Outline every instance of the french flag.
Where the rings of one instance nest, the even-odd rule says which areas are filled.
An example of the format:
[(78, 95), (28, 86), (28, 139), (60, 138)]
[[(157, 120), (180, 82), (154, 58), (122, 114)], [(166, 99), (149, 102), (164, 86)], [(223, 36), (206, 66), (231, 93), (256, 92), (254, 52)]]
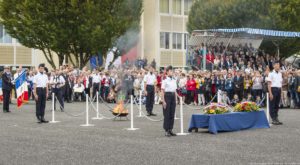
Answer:
[(2, 86), (2, 79), (0, 79), (0, 102), (4, 101), (3, 100)]
[(24, 102), (28, 102), (28, 88), (26, 80), (26, 71), (24, 71), (19, 75), (20, 76), (16, 78), (15, 83), (17, 98), (17, 107), (20, 108)]

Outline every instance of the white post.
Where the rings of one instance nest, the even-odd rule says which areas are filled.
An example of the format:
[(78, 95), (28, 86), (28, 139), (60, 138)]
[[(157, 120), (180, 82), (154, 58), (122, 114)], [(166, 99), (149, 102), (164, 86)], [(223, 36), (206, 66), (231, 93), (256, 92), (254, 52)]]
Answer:
[[(99, 95), (98, 97), (99, 94), (97, 90), (96, 95), (96, 117), (91, 118), (94, 120), (102, 120), (103, 118), (104, 117), (99, 117)], [(92, 102), (91, 104), (93, 104)]]
[(140, 90), (139, 93), (139, 115), (136, 117), (143, 117), (142, 114), (142, 90)]
[[(267, 110), (266, 112), (267, 114), (266, 113), (267, 117), (268, 123), (270, 123), (270, 119), (269, 110), (269, 94), (267, 91), (266, 96), (267, 108), (266, 106)], [(271, 127), (271, 124), (270, 125)]]
[(183, 123), (183, 101), (181, 96), (180, 99), (180, 131), (181, 129), (180, 133), (177, 133), (177, 135), (188, 135), (188, 133), (184, 133), (184, 129), (183, 126), (184, 128)]
[(54, 105), (55, 99), (54, 101), (55, 97), (55, 95), (56, 94), (52, 93), (52, 121), (51, 119), (50, 123), (57, 123), (60, 121), (55, 121), (55, 114)]
[(131, 94), (131, 100), (130, 115), (130, 119), (131, 123), (130, 124), (130, 128), (127, 128), (127, 130), (132, 130), (133, 131), (138, 129), (140, 128), (134, 128), (133, 121), (134, 120), (133, 113), (133, 97)]
[(89, 102), (89, 98), (87, 93), (86, 96), (86, 124), (79, 125), (82, 126), (86, 127), (89, 126), (95, 126), (93, 124), (89, 124), (89, 107), (88, 106)]

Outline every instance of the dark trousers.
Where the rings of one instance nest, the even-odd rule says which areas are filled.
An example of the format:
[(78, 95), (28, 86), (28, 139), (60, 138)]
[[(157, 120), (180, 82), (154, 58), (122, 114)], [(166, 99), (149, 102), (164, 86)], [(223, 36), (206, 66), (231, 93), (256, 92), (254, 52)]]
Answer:
[(99, 83), (94, 83), (93, 86), (93, 99), (98, 91), (99, 93)]
[(241, 88), (235, 88), (234, 91), (234, 93), (238, 95), (239, 100), (242, 100), (243, 98), (243, 89)]
[(9, 107), (10, 97), (11, 90), (2, 89), (4, 90), (2, 90), (3, 92), (3, 111), (9, 111)]
[(252, 90), (253, 96), (254, 101), (256, 101), (257, 96), (261, 96), (259, 97), (262, 98), (262, 89), (254, 89)]
[(37, 89), (36, 94), (37, 92), (38, 100), (36, 102), (36, 115), (38, 119), (42, 119), (44, 118), (46, 103), (47, 96), (46, 95), (46, 88), (35, 88)]
[(146, 100), (146, 109), (148, 113), (152, 113), (154, 101), (155, 92), (154, 91), (154, 86), (152, 85), (147, 85), (146, 88), (147, 93)]
[(204, 92), (205, 102), (207, 103), (211, 102), (211, 91), (209, 91), (205, 90)]
[(190, 103), (194, 102), (194, 95), (195, 95), (193, 90), (187, 90), (186, 100), (186, 104), (192, 104)]
[(280, 88), (276, 88), (272, 87), (271, 89), (273, 97), (273, 98), (274, 99), (270, 100), (270, 104), (269, 108), (270, 106), (269, 112), (272, 119), (272, 120), (276, 120), (278, 117), (279, 106), (281, 95), (281, 90)]
[(166, 103), (166, 107), (163, 111), (164, 119), (163, 127), (165, 130), (166, 131), (171, 130), (173, 129), (174, 121), (175, 112), (176, 104), (176, 97), (175, 93), (166, 92), (164, 96)]
[(60, 105), (60, 109), (63, 110), (64, 108), (64, 101), (62, 95), (62, 90), (59, 88), (53, 88), (52, 91), (53, 92), (55, 96), (54, 101), (54, 110), (56, 110), (56, 101), (58, 100)]
[(230, 101), (233, 99), (234, 91), (233, 89), (228, 89), (226, 90), (227, 94), (228, 98), (229, 96)]

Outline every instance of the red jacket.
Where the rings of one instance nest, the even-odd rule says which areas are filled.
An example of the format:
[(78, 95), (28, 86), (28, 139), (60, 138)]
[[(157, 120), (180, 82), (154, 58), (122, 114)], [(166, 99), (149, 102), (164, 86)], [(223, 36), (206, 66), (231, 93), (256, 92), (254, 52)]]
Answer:
[(214, 55), (212, 53), (209, 53), (206, 55), (206, 59), (207, 63), (214, 63)]
[(191, 79), (187, 81), (186, 88), (188, 90), (196, 90), (196, 81), (193, 79)]

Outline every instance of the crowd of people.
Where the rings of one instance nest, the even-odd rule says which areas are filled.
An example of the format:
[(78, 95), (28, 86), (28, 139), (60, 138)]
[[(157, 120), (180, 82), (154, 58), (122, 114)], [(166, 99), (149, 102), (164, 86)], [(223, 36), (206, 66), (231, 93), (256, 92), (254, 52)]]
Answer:
[[(217, 43), (216, 46), (203, 46), (195, 47), (193, 53), (194, 57), (192, 70), (187, 71), (180, 68), (175, 69), (173, 77), (176, 79), (178, 88), (177, 93), (184, 98), (185, 104), (201, 105), (205, 105), (213, 101), (215, 102), (219, 101), (232, 105), (245, 100), (257, 102), (261, 106), (265, 105), (265, 100), (267, 89), (267, 80), (268, 75), (273, 68), (274, 61), (279, 59), (273, 55), (265, 54), (264, 52), (255, 50), (250, 43), (249, 45), (229, 46), (227, 48), (221, 43)], [(151, 69), (156, 77), (155, 94), (155, 104), (161, 104), (161, 88), (162, 80), (166, 78), (166, 73), (164, 69), (157, 70), (155, 61), (146, 66), (135, 65), (139, 62), (132, 62), (119, 67), (111, 67), (107, 70), (100, 68), (96, 68), (91, 70), (87, 67), (80, 69), (71, 65), (64, 65), (55, 70), (46, 70), (49, 78), (50, 89), (48, 99), (51, 99), (51, 93), (54, 93), (61, 105), (61, 110), (63, 110), (64, 102), (81, 101), (85, 101), (85, 93), (94, 98), (97, 92), (102, 100), (111, 103), (116, 103), (120, 98), (127, 100), (131, 94), (138, 100), (141, 91), (143, 91), (141, 102), (146, 103), (144, 83), (144, 78)], [(300, 108), (300, 70), (292, 67), (288, 63), (281, 62), (281, 70), (283, 77), (282, 97), (280, 103), (281, 107)], [(29, 98), (34, 99), (33, 93), (33, 78), (37, 71), (33, 68), (27, 70), (27, 78), (29, 93)], [(207, 52), (206, 57), (206, 68), (202, 70), (203, 62), (203, 52)], [(16, 76), (23, 70), (19, 67), (14, 75)]]

